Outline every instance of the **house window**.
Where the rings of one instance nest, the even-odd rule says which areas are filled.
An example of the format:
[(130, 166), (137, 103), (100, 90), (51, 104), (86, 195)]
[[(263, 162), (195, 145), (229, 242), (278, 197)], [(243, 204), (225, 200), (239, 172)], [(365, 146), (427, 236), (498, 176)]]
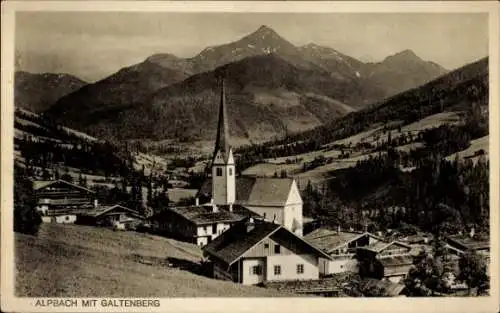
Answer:
[(269, 249), (269, 244), (267, 243), (265, 243), (264, 246), (265, 249)]
[(279, 248), (281, 248), (280, 245), (276, 245), (275, 244), (274, 249), (275, 254), (280, 254), (281, 249)]
[(277, 276), (281, 275), (281, 266), (279, 265), (275, 265), (274, 268), (274, 275)]
[(304, 265), (302, 264), (298, 264), (297, 267), (297, 274), (303, 274), (304, 272)]
[(222, 176), (222, 168), (217, 167), (216, 170), (216, 176)]
[(229, 176), (233, 175), (232, 174), (232, 168), (229, 168), (228, 173)]
[(262, 267), (259, 265), (255, 265), (257, 266), (252, 266), (251, 269), (251, 274), (254, 275), (261, 275), (262, 273)]
[(264, 211), (263, 216), (263, 218), (266, 219), (266, 213)]
[(212, 227), (212, 233), (215, 234), (216, 234), (217, 230), (217, 224), (213, 224)]

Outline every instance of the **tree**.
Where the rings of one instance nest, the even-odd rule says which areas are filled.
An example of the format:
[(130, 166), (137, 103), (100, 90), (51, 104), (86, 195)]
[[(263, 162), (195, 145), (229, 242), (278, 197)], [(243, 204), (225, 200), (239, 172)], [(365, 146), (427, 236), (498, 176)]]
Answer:
[(437, 292), (447, 292), (449, 288), (449, 284), (447, 280), (448, 269), (444, 267), (443, 262), (438, 258), (430, 254), (426, 251), (421, 251), (421, 253), (414, 258), (414, 267), (410, 269), (407, 277), (404, 282), (410, 296), (435, 296)]
[(477, 288), (476, 295), (481, 294), (485, 292), (489, 289), (489, 278), (487, 274), (486, 265), (479, 255), (473, 252), (466, 252), (459, 260), (459, 273), (456, 280), (466, 283), (468, 287), (468, 291), (469, 295), (470, 295), (473, 288)]
[(14, 187), (14, 231), (31, 235), (37, 235), (41, 222), (42, 222), (40, 214), (36, 211), (32, 185), (31, 181), (22, 173), (22, 169), (15, 168)]

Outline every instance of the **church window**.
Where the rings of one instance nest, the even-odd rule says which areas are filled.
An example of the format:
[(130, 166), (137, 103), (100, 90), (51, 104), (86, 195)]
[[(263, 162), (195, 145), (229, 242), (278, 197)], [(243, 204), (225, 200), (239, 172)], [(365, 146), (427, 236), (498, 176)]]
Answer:
[(232, 174), (232, 168), (229, 168), (229, 169), (228, 173), (229, 171), (228, 175), (231, 176)]
[(216, 169), (216, 176), (222, 176), (222, 168), (218, 167)]

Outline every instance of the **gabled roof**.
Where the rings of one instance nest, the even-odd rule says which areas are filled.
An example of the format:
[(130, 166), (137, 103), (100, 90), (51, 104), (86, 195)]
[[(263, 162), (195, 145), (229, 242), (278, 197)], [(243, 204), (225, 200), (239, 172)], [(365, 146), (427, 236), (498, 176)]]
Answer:
[(42, 189), (54, 184), (58, 183), (62, 183), (75, 188), (91, 193), (95, 193), (95, 192), (89, 189), (72, 183), (61, 179), (57, 179), (59, 180), (43, 181), (33, 181), (33, 187), (34, 191)]
[(397, 245), (402, 246), (408, 249), (409, 249), (413, 248), (411, 246), (404, 243), (398, 241), (394, 241), (390, 242), (389, 243), (380, 241), (364, 247), (359, 247), (362, 249), (364, 249), (369, 250), (374, 252), (379, 253), (389, 247), (393, 245)]
[(218, 212), (213, 212), (213, 209), (211, 205), (202, 205), (198, 206), (172, 207), (166, 209), (181, 216), (187, 220), (197, 225), (202, 225), (209, 224), (226, 222), (227, 223), (232, 223), (241, 221), (246, 218), (246, 216), (234, 213), (219, 207)]
[(283, 232), (284, 235), (289, 237), (291, 241), (298, 241), (311, 248), (314, 252), (323, 257), (330, 259), (328, 255), (323, 252), (302, 239), (285, 228), (277, 224), (261, 221), (253, 221), (253, 227), (249, 230), (246, 224), (243, 223), (232, 227), (203, 248), (204, 252), (224, 262), (229, 266), (240, 259), (245, 253), (264, 239), (269, 237), (278, 231)]
[(362, 233), (356, 232), (350, 232), (331, 230), (332, 229), (319, 228), (308, 234), (304, 238), (305, 240), (319, 248), (329, 253), (343, 246), (364, 236), (369, 236), (378, 240), (382, 240), (369, 232)]
[(126, 211), (137, 217), (141, 217), (139, 213), (133, 210), (117, 204), (116, 205), (108, 206), (100, 206), (92, 210), (90, 210), (84, 214), (90, 216), (94, 217), (98, 217), (110, 212), (116, 209), (120, 209), (124, 211)]
[[(236, 201), (238, 204), (252, 206), (281, 206), (285, 205), (288, 198), (294, 182), (293, 178), (278, 178), (241, 176), (236, 178)], [(212, 197), (212, 179), (207, 179), (200, 189), (198, 196)]]

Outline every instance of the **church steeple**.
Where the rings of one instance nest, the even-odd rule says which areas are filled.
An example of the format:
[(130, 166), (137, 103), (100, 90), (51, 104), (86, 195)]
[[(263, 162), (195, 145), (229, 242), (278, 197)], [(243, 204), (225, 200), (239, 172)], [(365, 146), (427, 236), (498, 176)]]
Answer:
[(227, 161), (230, 146), (229, 145), (229, 135), (227, 114), (226, 110), (225, 91), (225, 85), (223, 77), (221, 80), (220, 101), (217, 132), (214, 153), (212, 159), (212, 165), (219, 150), (224, 159)]
[(228, 116), (226, 111), (224, 82), (222, 79), (221, 86), (219, 116), (217, 134), (212, 162), (212, 200), (215, 205), (232, 205), (235, 201), (235, 167), (233, 154), (229, 142)]

